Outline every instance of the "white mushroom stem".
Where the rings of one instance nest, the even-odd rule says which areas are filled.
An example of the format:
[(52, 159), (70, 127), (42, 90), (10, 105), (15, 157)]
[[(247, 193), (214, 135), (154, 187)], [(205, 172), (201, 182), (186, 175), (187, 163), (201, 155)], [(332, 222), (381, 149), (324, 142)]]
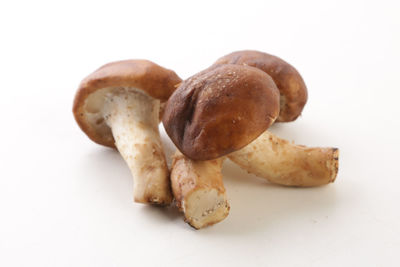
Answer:
[(306, 187), (323, 185), (334, 181), (338, 171), (338, 158), (339, 152), (337, 148), (321, 148), (317, 147), (311, 148), (293, 144), (274, 135), (266, 131), (254, 141), (245, 147), (235, 152), (228, 155), (231, 160), (247, 171), (265, 179), (273, 183), (289, 186), (299, 186)]
[(185, 221), (195, 228), (198, 229), (211, 225), (223, 220), (228, 214), (230, 209), (223, 184), (221, 169), (224, 158), (220, 158), (215, 160), (203, 161), (193, 161), (183, 155), (177, 151), (173, 160), (171, 174), (171, 181), (173, 193), (175, 197), (177, 207), (184, 213)]
[(115, 89), (111, 92), (107, 94), (104, 108), (103, 109), (104, 119), (112, 131), (116, 146), (122, 156), (128, 165), (134, 178), (134, 201), (142, 203), (162, 204), (169, 204), (172, 200), (169, 178), (169, 173), (158, 129), (159, 117), (160, 101), (155, 99), (140, 91), (132, 89)]

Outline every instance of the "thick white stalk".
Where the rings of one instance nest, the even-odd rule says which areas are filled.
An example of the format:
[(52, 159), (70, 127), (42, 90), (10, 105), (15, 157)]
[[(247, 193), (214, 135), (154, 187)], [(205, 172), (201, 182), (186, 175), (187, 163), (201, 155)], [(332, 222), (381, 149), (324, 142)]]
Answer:
[(235, 152), (228, 155), (231, 160), (247, 171), (265, 179), (273, 183), (290, 186), (301, 186), (306, 187), (323, 185), (334, 181), (338, 171), (338, 158), (339, 152), (337, 148), (331, 148), (307, 147), (293, 144), (266, 131), (254, 141), (245, 147)]
[(169, 204), (172, 200), (169, 177), (169, 173), (158, 129), (159, 117), (160, 101), (156, 100), (144, 93), (131, 88), (126, 89), (122, 88), (114, 90), (106, 96), (106, 103), (103, 110), (104, 117), (106, 122), (112, 130), (113, 137), (117, 148), (129, 167), (133, 176), (134, 184), (134, 202), (158, 204), (164, 205)]
[(228, 214), (230, 208), (227, 199), (225, 189), (223, 185), (221, 169), (224, 158), (206, 161), (193, 161), (183, 155), (179, 152), (176, 152), (173, 161), (171, 173), (171, 184), (178, 208), (184, 213), (185, 221), (195, 228), (198, 229), (214, 224), (224, 219)]

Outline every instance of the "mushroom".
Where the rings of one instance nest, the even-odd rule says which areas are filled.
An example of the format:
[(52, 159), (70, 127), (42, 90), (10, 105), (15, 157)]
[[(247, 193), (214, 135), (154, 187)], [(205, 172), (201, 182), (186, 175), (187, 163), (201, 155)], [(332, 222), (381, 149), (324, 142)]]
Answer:
[(224, 65), (207, 72), (201, 72), (184, 81), (169, 99), (165, 108), (163, 123), (168, 135), (182, 153), (177, 153), (173, 161), (171, 173), (171, 183), (177, 205), (184, 214), (186, 221), (192, 226), (197, 229), (216, 223), (222, 220), (228, 215), (229, 207), (222, 180), (221, 167), (225, 155), (240, 149), (250, 143), (266, 130), (275, 120), (279, 112), (279, 92), (273, 80), (265, 73), (255, 68), (237, 65)]
[[(294, 145), (268, 132), (265, 132), (248, 146), (229, 155), (230, 159), (249, 172), (277, 184), (293, 186), (314, 186), (323, 185), (334, 181), (338, 171), (338, 157), (339, 151), (335, 148), (309, 148), (304, 146)], [(217, 60), (209, 69), (216, 68), (224, 64), (236, 64), (255, 67), (269, 74), (277, 86), (280, 92), (280, 113), (277, 122), (287, 122), (295, 120), (301, 113), (307, 100), (307, 88), (299, 72), (292, 66), (278, 57), (266, 53), (255, 51), (238, 51), (227, 55)]]
[(75, 97), (73, 107), (73, 113), (78, 124), (91, 140), (99, 144), (113, 148), (117, 148), (129, 167), (134, 179), (134, 202), (147, 203), (163, 205), (169, 204), (172, 200), (168, 169), (158, 129), (161, 102), (165, 102), (176, 88), (175, 85), (181, 82), (180, 78), (172, 71), (146, 60), (126, 60), (106, 64), (85, 78), (81, 83)]
[(300, 115), (307, 100), (307, 88), (299, 72), (292, 66), (283, 60), (275, 56), (262, 52), (245, 50), (247, 51), (237, 51), (222, 57), (215, 62), (211, 67), (212, 68), (217, 67), (223, 64), (237, 64), (255, 67), (265, 72), (272, 77), (280, 92), (280, 113), (277, 122), (288, 122), (293, 121)]

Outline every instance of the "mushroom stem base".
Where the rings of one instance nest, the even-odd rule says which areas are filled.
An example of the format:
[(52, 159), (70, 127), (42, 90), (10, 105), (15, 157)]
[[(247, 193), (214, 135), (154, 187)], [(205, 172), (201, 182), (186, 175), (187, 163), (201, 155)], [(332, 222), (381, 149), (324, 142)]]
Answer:
[(223, 184), (221, 171), (223, 160), (222, 158), (206, 161), (194, 161), (177, 152), (174, 157), (171, 174), (171, 180), (173, 192), (176, 200), (176, 205), (184, 214), (186, 222), (194, 228), (199, 229), (219, 222), (226, 218), (230, 209)]

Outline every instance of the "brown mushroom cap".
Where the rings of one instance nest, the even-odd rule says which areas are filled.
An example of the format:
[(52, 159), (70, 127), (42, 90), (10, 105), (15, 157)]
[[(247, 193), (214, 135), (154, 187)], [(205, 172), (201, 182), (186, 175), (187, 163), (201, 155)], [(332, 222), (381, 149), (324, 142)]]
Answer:
[(104, 96), (114, 88), (135, 88), (143, 91), (152, 97), (162, 101), (166, 101), (176, 88), (175, 85), (181, 82), (181, 80), (174, 71), (166, 69), (148, 60), (126, 60), (109, 63), (103, 66), (98, 69), (83, 80), (80, 85), (75, 96), (73, 107), (73, 113), (76, 120), (81, 129), (87, 134), (90, 139), (99, 144), (114, 148), (114, 139), (112, 135), (111, 130), (105, 122), (101, 112), (104, 102)]
[(179, 150), (188, 157), (194, 160), (208, 160), (220, 157), (244, 147), (255, 139), (271, 125), (279, 114), (279, 92), (271, 77), (264, 72), (252, 67), (236, 65), (222, 65), (206, 72), (201, 72), (184, 81), (168, 100), (164, 113), (163, 122), (166, 131)]
[(293, 121), (300, 115), (307, 100), (307, 88), (299, 72), (292, 66), (283, 60), (275, 56), (265, 53), (257, 51), (238, 51), (227, 55), (217, 60), (211, 68), (224, 64), (234, 64), (245, 65), (255, 67), (265, 72), (270, 75), (276, 84), (281, 94), (280, 105), (280, 113), (277, 122), (288, 122)]

